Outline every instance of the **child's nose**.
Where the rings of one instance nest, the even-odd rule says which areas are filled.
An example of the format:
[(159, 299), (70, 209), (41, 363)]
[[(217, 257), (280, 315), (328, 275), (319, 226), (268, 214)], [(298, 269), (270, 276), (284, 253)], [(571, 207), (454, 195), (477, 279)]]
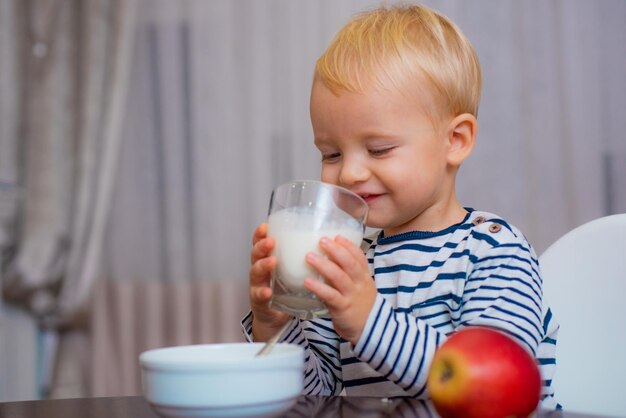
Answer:
[(340, 174), (340, 182), (346, 185), (350, 185), (365, 181), (370, 177), (370, 172), (367, 166), (357, 158), (344, 158)]

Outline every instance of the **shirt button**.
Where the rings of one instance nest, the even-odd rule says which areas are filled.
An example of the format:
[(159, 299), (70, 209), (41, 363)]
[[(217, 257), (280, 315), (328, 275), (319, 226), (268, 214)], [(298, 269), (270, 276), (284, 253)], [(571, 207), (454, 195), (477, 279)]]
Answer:
[(494, 223), (489, 226), (489, 231), (492, 233), (496, 233), (500, 231), (501, 229), (501, 225), (497, 223)]
[(477, 226), (485, 222), (485, 218), (482, 216), (477, 216), (473, 221), (473, 225), (476, 226)]

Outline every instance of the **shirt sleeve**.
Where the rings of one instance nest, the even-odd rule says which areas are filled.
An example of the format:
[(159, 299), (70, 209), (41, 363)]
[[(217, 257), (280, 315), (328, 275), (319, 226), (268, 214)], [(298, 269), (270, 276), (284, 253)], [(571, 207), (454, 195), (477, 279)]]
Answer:
[[(534, 356), (542, 337), (541, 309), (542, 301), (541, 282), (534, 253), (526, 241), (504, 232), (506, 244), (502, 244), (489, 236), (474, 236), (476, 246), (468, 264), (464, 285), (460, 294), (453, 296), (458, 303), (450, 311), (454, 332), (468, 326), (486, 326), (506, 331)], [(387, 379), (400, 387), (411, 396), (418, 398), (426, 397), (426, 382), (431, 362), (437, 348), (446, 340), (447, 336), (425, 321), (406, 312), (396, 311), (390, 302), (379, 293), (361, 336), (353, 350), (356, 356)], [(451, 295), (443, 295), (447, 300)]]
[[(304, 388), (302, 393), (306, 395), (338, 395), (343, 389), (342, 373), (339, 352), (340, 337), (335, 332), (330, 318), (319, 318), (309, 321), (305, 320), (293, 319), (289, 327), (279, 341), (298, 345), (304, 348), (305, 354)], [(252, 329), (253, 315), (250, 311), (244, 318), (241, 323), (245, 338), (249, 342), (253, 342)]]
[(534, 356), (544, 336), (542, 320), (543, 290), (536, 255), (526, 240), (503, 227), (501, 232), (502, 238), (495, 234), (490, 236), (482, 237), (487, 245), (483, 244), (484, 251), (477, 252), (477, 256), (473, 263), (473, 267), (466, 281), (463, 294), (462, 313), (458, 326), (477, 325), (489, 326), (501, 329), (511, 336)]
[(388, 380), (401, 387), (405, 392), (414, 397), (419, 398), (424, 396), (429, 366), (436, 350), (447, 337), (424, 321), (407, 313), (397, 312), (392, 306), (382, 295), (378, 294), (361, 336), (353, 350), (358, 359), (367, 363), (376, 371)]

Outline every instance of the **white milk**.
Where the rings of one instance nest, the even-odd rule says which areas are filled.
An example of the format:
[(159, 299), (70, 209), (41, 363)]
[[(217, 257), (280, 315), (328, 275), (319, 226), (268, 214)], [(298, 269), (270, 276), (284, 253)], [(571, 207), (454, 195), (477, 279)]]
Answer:
[(318, 275), (305, 261), (305, 257), (308, 252), (313, 252), (322, 255), (319, 245), (319, 240), (323, 237), (334, 239), (337, 235), (341, 235), (359, 246), (363, 238), (363, 228), (361, 224), (348, 214), (338, 209), (328, 212), (311, 208), (298, 207), (279, 210), (270, 215), (268, 221), (268, 235), (274, 238), (276, 244), (274, 254), (277, 258), (277, 273), (282, 283), (293, 292), (306, 292), (303, 283), (306, 277)]

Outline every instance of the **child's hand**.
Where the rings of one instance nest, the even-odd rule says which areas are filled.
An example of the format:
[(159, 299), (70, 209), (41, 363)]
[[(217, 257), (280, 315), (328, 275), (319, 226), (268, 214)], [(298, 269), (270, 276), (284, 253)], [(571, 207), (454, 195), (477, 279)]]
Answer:
[(249, 276), (249, 291), (250, 303), (253, 316), (252, 333), (255, 341), (265, 341), (275, 334), (285, 322), (289, 320), (289, 316), (282, 312), (270, 309), (269, 304), (272, 295), (272, 291), (270, 287), (270, 279), (271, 273), (276, 265), (276, 258), (270, 255), (275, 245), (273, 238), (267, 237), (267, 224), (263, 222), (255, 231), (253, 237), (253, 248), (251, 254), (251, 266)]
[(327, 255), (327, 259), (314, 253), (307, 254), (307, 262), (325, 278), (327, 283), (311, 278), (305, 279), (305, 287), (312, 292), (325, 303), (331, 315), (336, 332), (346, 340), (356, 344), (360, 337), (377, 295), (377, 289), (371, 275), (366, 257), (359, 247), (344, 237), (338, 236), (333, 240), (326, 238), (320, 239), (320, 248)]

